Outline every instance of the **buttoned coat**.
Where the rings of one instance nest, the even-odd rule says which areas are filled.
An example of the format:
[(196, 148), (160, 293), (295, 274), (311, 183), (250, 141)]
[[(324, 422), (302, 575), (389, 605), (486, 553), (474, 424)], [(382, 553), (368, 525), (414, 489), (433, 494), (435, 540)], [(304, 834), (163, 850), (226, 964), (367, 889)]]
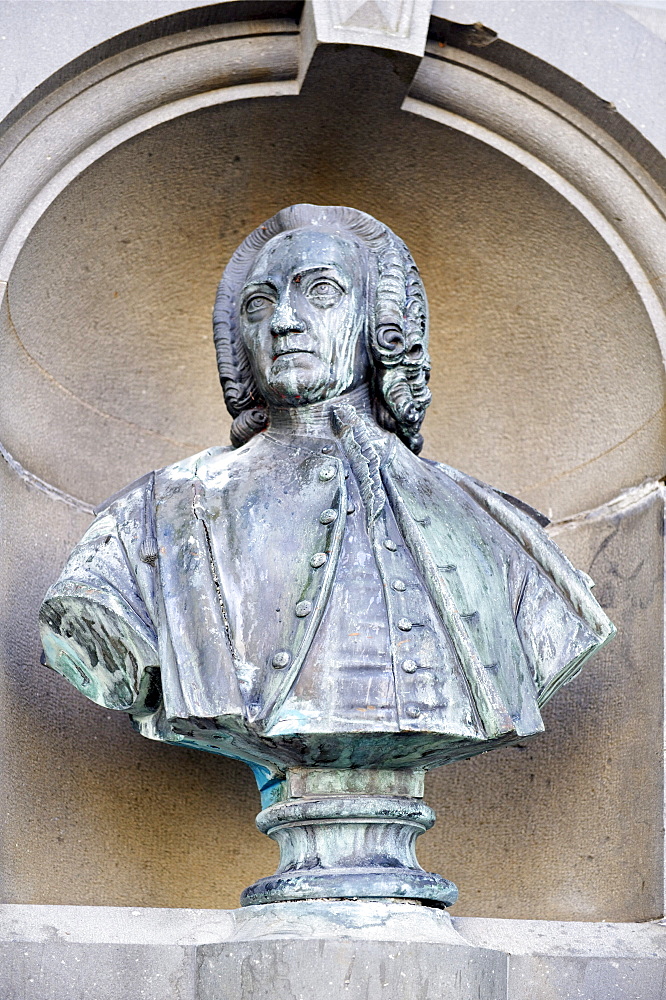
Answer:
[[(341, 450), (263, 433), (239, 449), (214, 448), (141, 479), (104, 505), (44, 601), (40, 620), (47, 662), (96, 703), (128, 713), (144, 736), (199, 746), (252, 762), (321, 763), (327, 738), (338, 735), (336, 747), (352, 745), (354, 719), (338, 718), (333, 734), (319, 733), (306, 712), (290, 732), (280, 725), (282, 708), (292, 695), (332, 594), (348, 516), (348, 467)], [(415, 457), (394, 435), (382, 433), (381, 480), (390, 521), (367, 518), (368, 541), (376, 554), (390, 627), (406, 628), (385, 570), (387, 532), (404, 545), (446, 637), (448, 653), (430, 672), (453, 673), (466, 701), (453, 722), (452, 707), (422, 687), (418, 708), (409, 714), (400, 707), (414, 702), (414, 678), (396, 669), (397, 735), (413, 740), (403, 762), (419, 756), (419, 735), (440, 746), (435, 764), (541, 731), (540, 707), (615, 631), (591, 594), (589, 578), (575, 570), (524, 505), (451, 468)], [(391, 638), (391, 656), (399, 643)]]

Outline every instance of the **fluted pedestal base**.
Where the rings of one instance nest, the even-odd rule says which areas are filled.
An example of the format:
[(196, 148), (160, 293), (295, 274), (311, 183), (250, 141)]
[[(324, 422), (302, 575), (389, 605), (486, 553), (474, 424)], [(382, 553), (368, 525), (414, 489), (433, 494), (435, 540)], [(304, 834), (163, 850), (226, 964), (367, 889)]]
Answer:
[(445, 908), (455, 902), (458, 892), (453, 883), (436, 874), (425, 872), (418, 863), (415, 853), (415, 839), (435, 822), (435, 812), (421, 801), (423, 778), (420, 772), (360, 771), (321, 771), (303, 768), (287, 775), (282, 800), (263, 810), (257, 817), (257, 827), (277, 842), (280, 848), (280, 865), (274, 875), (261, 879), (245, 890), (241, 897), (241, 905), (318, 898), (395, 898), (415, 900)]

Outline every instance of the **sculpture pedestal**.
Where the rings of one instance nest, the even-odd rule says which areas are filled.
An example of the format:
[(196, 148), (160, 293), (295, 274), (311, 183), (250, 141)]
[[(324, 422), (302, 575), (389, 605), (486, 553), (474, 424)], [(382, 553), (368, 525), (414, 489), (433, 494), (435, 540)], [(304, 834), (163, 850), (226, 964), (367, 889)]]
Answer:
[(666, 977), (666, 927), (661, 923), (590, 923), (450, 917), (449, 912), (408, 902), (382, 901), (307, 900), (233, 910), (212, 910), (4, 904), (0, 906), (0, 997), (27, 1000), (166, 1000), (370, 1000), (471, 1000), (663, 1000)]
[(425, 872), (418, 863), (415, 852), (415, 839), (435, 823), (435, 812), (422, 802), (423, 771), (295, 769), (288, 773), (280, 791), (280, 800), (264, 809), (257, 817), (257, 827), (277, 842), (280, 848), (280, 865), (274, 875), (261, 879), (245, 890), (241, 897), (241, 905), (322, 898), (393, 898), (415, 900), (434, 906), (447, 907), (456, 901), (458, 894), (455, 884), (436, 874)]

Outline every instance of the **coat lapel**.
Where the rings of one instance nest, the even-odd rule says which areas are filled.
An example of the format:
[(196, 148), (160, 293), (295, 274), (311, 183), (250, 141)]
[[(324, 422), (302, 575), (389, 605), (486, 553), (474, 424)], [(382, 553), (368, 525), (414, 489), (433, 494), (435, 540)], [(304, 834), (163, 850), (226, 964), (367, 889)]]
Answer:
[(189, 461), (157, 474), (155, 480), (155, 529), (158, 553), (158, 569), (160, 580), (158, 613), (163, 622), (160, 630), (160, 659), (165, 710), (167, 718), (217, 718), (242, 714), (243, 706), (234, 666), (234, 659), (214, 565), (211, 559), (196, 472), (199, 456)]
[(540, 727), (531, 672), (517, 635), (507, 588), (510, 544), (501, 529), (447, 476), (411, 455), (404, 447), (398, 447), (390, 468), (384, 470), (384, 481), (396, 519), (450, 636), (469, 689), (470, 697), (486, 735), (491, 739), (524, 727), (531, 732)]
[[(235, 678), (247, 719), (262, 727), (277, 710), (293, 685), (320, 622), (335, 573), (347, 509), (343, 462), (314, 447), (287, 446), (262, 434), (234, 453), (205, 453), (194, 469), (194, 482), (183, 481), (174, 489), (164, 488), (158, 507), (163, 524), (160, 554), (166, 615), (182, 690), (174, 683), (173, 703), (195, 707), (200, 715), (215, 715), (229, 705), (228, 674)], [(197, 690), (196, 707), (189, 691)]]

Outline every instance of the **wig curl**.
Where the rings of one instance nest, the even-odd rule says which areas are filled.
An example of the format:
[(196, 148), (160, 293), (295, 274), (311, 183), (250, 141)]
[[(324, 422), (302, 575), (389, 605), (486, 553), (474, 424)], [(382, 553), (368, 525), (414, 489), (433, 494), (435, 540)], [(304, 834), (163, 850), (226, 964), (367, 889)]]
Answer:
[(297, 204), (282, 210), (252, 232), (235, 251), (224, 272), (218, 288), (213, 315), (213, 329), (219, 375), (227, 408), (232, 417), (231, 440), (234, 447), (239, 447), (268, 425), (267, 405), (258, 389), (240, 333), (240, 295), (255, 259), (267, 242), (279, 234), (302, 229), (316, 229), (361, 243), (367, 248), (370, 264), (369, 301), (365, 336), (373, 370), (373, 406), (376, 419), (382, 427), (397, 434), (415, 453), (419, 453), (423, 443), (419, 430), (431, 398), (428, 386), (430, 363), (428, 352), (428, 311), (425, 290), (416, 265), (406, 245), (386, 226), (368, 214), (348, 207)]

